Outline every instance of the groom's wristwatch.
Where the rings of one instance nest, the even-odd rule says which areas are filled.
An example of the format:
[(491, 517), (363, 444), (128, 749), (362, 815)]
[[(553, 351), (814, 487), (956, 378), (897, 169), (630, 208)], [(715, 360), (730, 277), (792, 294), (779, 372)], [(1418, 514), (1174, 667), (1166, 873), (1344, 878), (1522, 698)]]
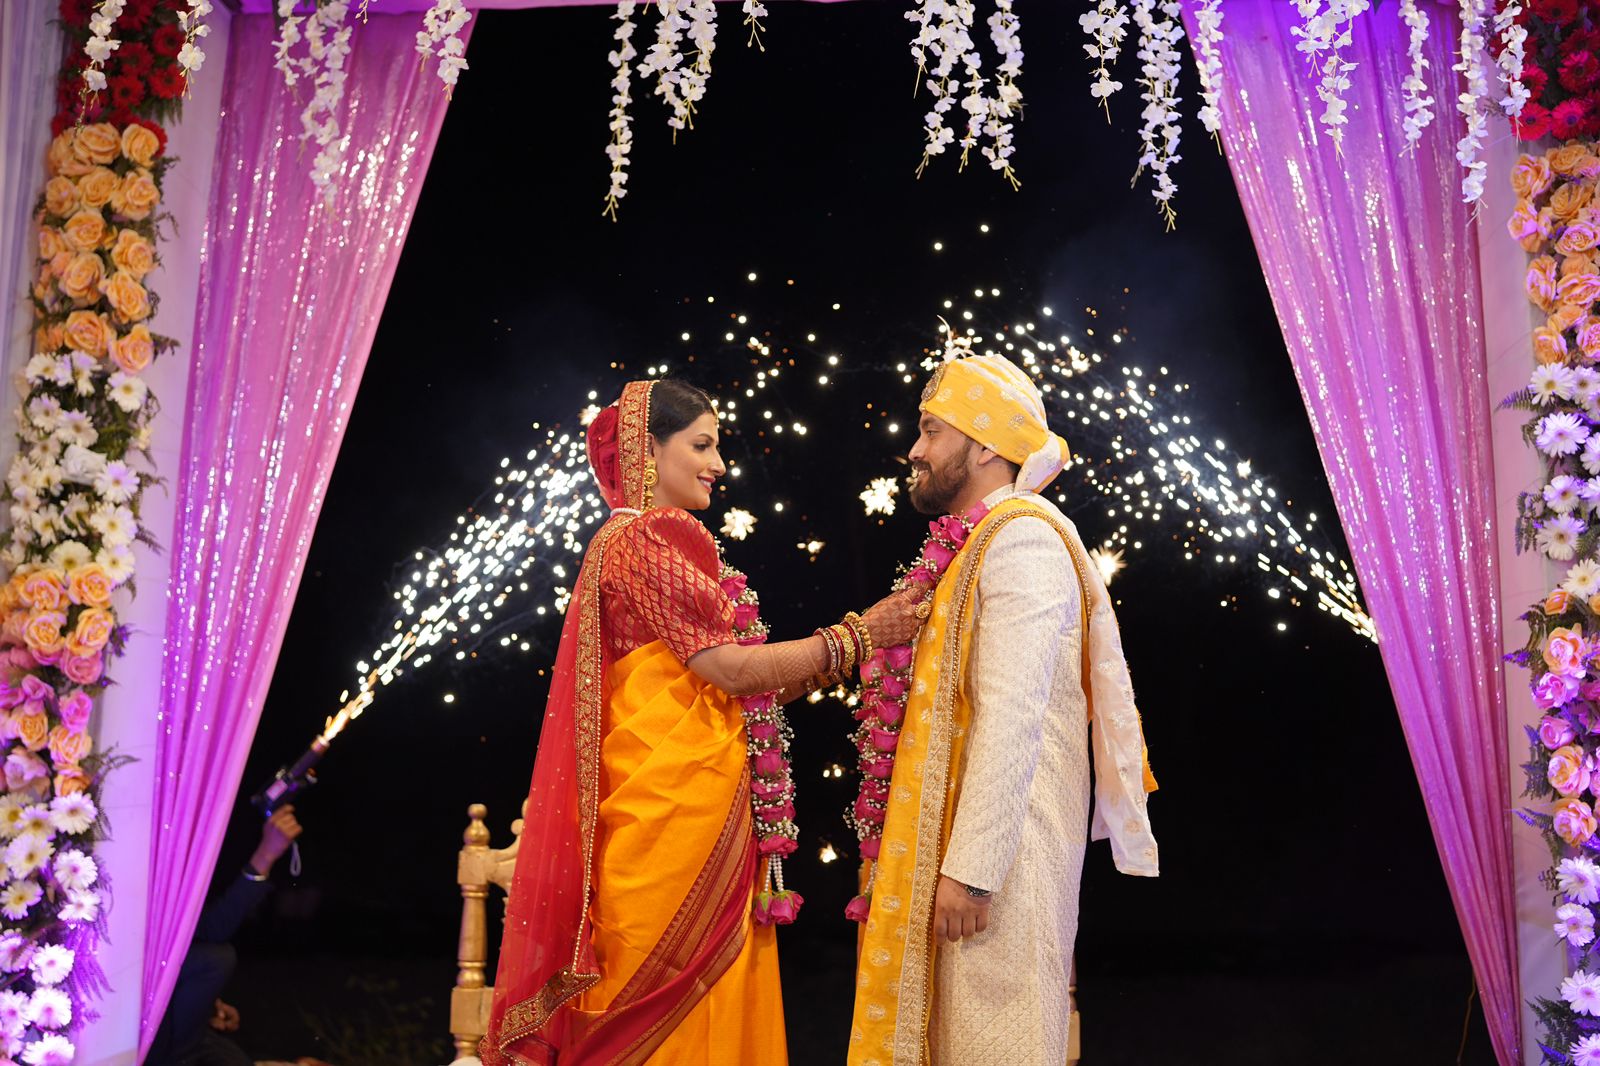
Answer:
[(983, 889), (963, 884), (962, 886), (969, 896), (977, 899), (988, 898), (991, 894), (991, 890)]

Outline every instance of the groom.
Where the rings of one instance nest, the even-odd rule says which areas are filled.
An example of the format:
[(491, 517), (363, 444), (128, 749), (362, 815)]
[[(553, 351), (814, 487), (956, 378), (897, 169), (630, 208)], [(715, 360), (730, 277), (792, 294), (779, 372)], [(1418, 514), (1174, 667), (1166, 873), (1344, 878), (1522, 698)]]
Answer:
[(938, 369), (922, 394), (918, 438), (909, 456), (913, 469), (910, 501), (922, 513), (963, 515), (987, 507), (932, 594), (927, 622), (919, 639), (858, 967), (849, 1059), (852, 1066), (967, 1066), (1066, 1063), (1069, 1008), (1067, 994), (1083, 858), (1088, 840), (1091, 749), (1095, 770), (1095, 838), (1111, 836), (1115, 865), (1126, 874), (1156, 876), (1157, 852), (1146, 809), (1146, 792), (1155, 788), (1144, 762), (1139, 719), (1109, 597), (1072, 524), (1041, 493), (1069, 459), (1066, 443), (1048, 429), (1042, 397), (1028, 375), (999, 355), (953, 359)]

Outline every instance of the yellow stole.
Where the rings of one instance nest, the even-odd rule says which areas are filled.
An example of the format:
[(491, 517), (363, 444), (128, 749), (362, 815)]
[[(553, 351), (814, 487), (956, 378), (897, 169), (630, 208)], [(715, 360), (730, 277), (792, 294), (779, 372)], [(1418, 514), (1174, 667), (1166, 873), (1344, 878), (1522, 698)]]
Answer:
[[(1048, 513), (1017, 496), (1001, 501), (973, 530), (937, 586), (928, 623), (923, 627), (915, 651), (912, 680), (896, 756), (878, 862), (864, 864), (863, 877), (872, 883), (870, 912), (860, 940), (856, 993), (848, 1060), (851, 1066), (924, 1066), (931, 1060), (926, 1039), (936, 956), (931, 921), (939, 871), (960, 792), (959, 769), (973, 708), (963, 680), (970, 647), (977, 582), (985, 552), (1000, 528), (1025, 514), (1045, 519), (1062, 535), (1077, 568), (1080, 587), (1080, 640), (1089, 641), (1086, 564), (1068, 532)], [(1146, 790), (1155, 790), (1146, 762)]]

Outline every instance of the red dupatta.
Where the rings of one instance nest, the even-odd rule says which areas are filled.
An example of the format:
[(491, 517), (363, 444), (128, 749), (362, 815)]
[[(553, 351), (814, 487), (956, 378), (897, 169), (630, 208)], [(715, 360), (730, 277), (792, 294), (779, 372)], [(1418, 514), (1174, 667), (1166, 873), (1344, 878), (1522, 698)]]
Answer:
[(644, 502), (650, 382), (629, 382), (618, 402), (597, 415), (588, 432), (589, 459), (605, 501), (616, 509), (589, 543), (567, 612), (553, 674), (508, 903), (489, 1027), (479, 1052), (485, 1065), (579, 1066), (642, 1063), (725, 970), (742, 948), (756, 863), (747, 783), (734, 800), (722, 841), (648, 961), (600, 1015), (575, 1011), (574, 1000), (601, 980), (590, 940), (589, 906), (600, 797), (600, 754), (604, 717), (604, 680), (611, 663), (600, 629), (600, 576), (609, 542), (637, 518)]

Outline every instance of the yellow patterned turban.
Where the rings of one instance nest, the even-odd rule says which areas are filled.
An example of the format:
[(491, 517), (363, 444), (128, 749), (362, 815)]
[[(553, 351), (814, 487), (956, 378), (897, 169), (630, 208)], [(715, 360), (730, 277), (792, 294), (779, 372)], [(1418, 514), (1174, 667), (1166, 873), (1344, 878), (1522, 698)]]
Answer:
[(1040, 492), (1059, 474), (1071, 456), (1066, 440), (1050, 431), (1041, 394), (1028, 375), (1001, 355), (977, 355), (949, 361), (938, 368), (923, 391), (920, 410), (937, 416), (976, 442), (1020, 467), (1015, 487), (1021, 492)]

